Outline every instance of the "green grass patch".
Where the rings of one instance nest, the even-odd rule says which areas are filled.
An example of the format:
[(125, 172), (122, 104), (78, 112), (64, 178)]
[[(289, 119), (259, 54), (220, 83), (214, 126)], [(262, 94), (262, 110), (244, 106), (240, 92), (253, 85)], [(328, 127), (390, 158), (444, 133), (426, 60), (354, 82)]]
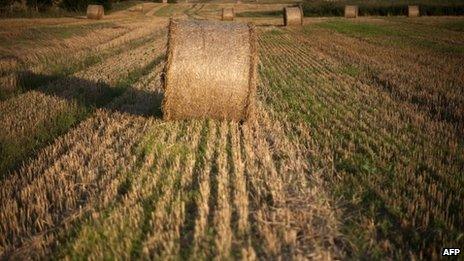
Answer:
[(14, 37), (4, 36), (0, 36), (0, 46), (6, 47), (6, 48), (20, 45), (27, 46), (31, 46), (44, 45), (39, 41), (57, 40), (61, 40), (69, 38), (76, 36), (81, 36), (87, 34), (92, 31), (112, 27), (116, 25), (111, 22), (97, 22), (97, 23), (74, 25), (63, 25), (41, 26), (29, 28), (23, 31), (18, 35)]
[(464, 20), (460, 20), (458, 21), (453, 21), (444, 23), (439, 26), (441, 27), (450, 30), (460, 32), (464, 32)]
[(282, 10), (276, 10), (274, 11), (252, 11), (242, 12), (236, 13), (236, 16), (239, 17), (258, 17), (256, 18), (263, 17), (282, 17), (283, 15), (283, 14)]
[(345, 34), (354, 37), (366, 37), (389, 36), (403, 36), (404, 34), (397, 30), (380, 25), (360, 22), (355, 22), (344, 20), (331, 20), (326, 22), (318, 23), (317, 26), (326, 29), (333, 30), (339, 33)]
[[(407, 123), (408, 113), (396, 110), (394, 104), (383, 104), (375, 99), (357, 99), (365, 94), (363, 90), (340, 85), (345, 83), (339, 82), (309, 68), (294, 66), (290, 58), (288, 64), (276, 53), (261, 51), (263, 65), (259, 68), (261, 79), (267, 79), (269, 91), (264, 92), (273, 94), (263, 98), (269, 107), (280, 116), (291, 122), (304, 123), (310, 128), (311, 138), (322, 149), (308, 159), (315, 169), (331, 167), (325, 176), (327, 188), (331, 195), (343, 204), (343, 218), (340, 228), (344, 238), (350, 243), (346, 249), (349, 259), (407, 259), (411, 253), (428, 257), (446, 242), (462, 243), (462, 228), (459, 212), (463, 207), (458, 205), (464, 195), (460, 185), (451, 185), (462, 182), (463, 174), (452, 172), (463, 166), (462, 147), (454, 151), (446, 145), (432, 146), (429, 142), (430, 136), (419, 126)], [(433, 183), (444, 197), (452, 200), (450, 207), (436, 204), (440, 213), (446, 212), (450, 219), (436, 216), (424, 226), (424, 217), (438, 210), (423, 204), (413, 212), (409, 211), (412, 205), (419, 202), (418, 198), (430, 204), (440, 200), (428, 190)], [(369, 121), (360, 120), (371, 107), (373, 111), (372, 119), (381, 115), (377, 110), (392, 111), (401, 115), (401, 121), (384, 123), (381, 119)], [(369, 27), (360, 29), (349, 27), (348, 34), (382, 36), (384, 31)], [(351, 75), (363, 74), (363, 68), (348, 66), (332, 69), (335, 74), (344, 73)], [(260, 41), (273, 42), (282, 36), (267, 33)], [(285, 44), (289, 50), (298, 46), (299, 42), (296, 39)], [(449, 154), (450, 165), (440, 169), (444, 156)], [(392, 124), (387, 134), (381, 132), (381, 126)], [(452, 179), (447, 179), (447, 175), (455, 175)]]
[(119, 11), (126, 10), (139, 4), (141, 4), (145, 2), (143, 1), (120, 1), (112, 3), (112, 6), (111, 10), (107, 11), (105, 9), (105, 13), (106, 12), (109, 14)]
[[(464, 46), (435, 41), (426, 39), (426, 32), (418, 30), (413, 30), (413, 28), (398, 27), (398, 25), (385, 25), (362, 22), (347, 21), (347, 20), (338, 19), (319, 23), (316, 25), (320, 28), (326, 29), (352, 37), (360, 38), (368, 41), (396, 47), (407, 48), (420, 48), (430, 50), (436, 52), (455, 54), (460, 54), (464, 53)], [(310, 26), (305, 26), (306, 28)]]
[(351, 65), (344, 65), (340, 70), (341, 73), (349, 75), (353, 77), (358, 77), (361, 72), (361, 71), (357, 66)]
[(158, 9), (154, 14), (155, 16), (168, 17), (172, 16), (176, 14), (180, 14), (186, 11), (191, 7), (189, 6), (180, 6), (172, 4), (169, 4)]
[[(153, 68), (163, 60), (163, 56), (159, 56), (147, 65), (133, 70), (127, 75), (118, 80), (114, 86), (110, 86), (98, 83), (90, 83), (86, 81), (75, 78), (70, 78), (69, 82), (75, 86), (72, 90), (72, 96), (68, 108), (57, 116), (39, 125), (35, 131), (30, 135), (16, 139), (4, 139), (0, 140), (0, 173), (7, 173), (16, 170), (21, 163), (35, 154), (40, 149), (51, 143), (54, 139), (65, 133), (71, 128), (86, 118), (97, 108), (105, 106), (116, 98), (120, 96), (132, 85), (142, 77), (146, 75), (153, 70)], [(61, 85), (51, 85), (41, 89), (42, 91), (51, 95), (58, 95), (63, 91)], [(89, 89), (89, 84), (94, 86)], [(0, 175), (0, 179), (5, 178)]]
[(407, 15), (407, 5), (419, 5), (421, 14), (428, 15), (464, 15), (464, 4), (458, 0), (418, 0), (414, 1), (398, 0), (394, 1), (388, 0), (351, 0), (329, 1), (315, 0), (317, 1), (304, 1), (303, 6), (304, 16), (344, 16), (344, 5), (358, 5), (359, 9), (359, 14), (362, 16), (390, 16)]
[(37, 150), (52, 142), (55, 138), (65, 133), (88, 115), (90, 111), (86, 108), (75, 103), (71, 103), (66, 109), (53, 118), (41, 123), (32, 134), (19, 139), (0, 139), (0, 180), (6, 176), (8, 172), (17, 169), (22, 161), (30, 156), (35, 154)]
[[(129, 48), (131, 49), (136, 48), (152, 40), (152, 37), (145, 37), (129, 43), (128, 45), (117, 48), (113, 48), (99, 53), (90, 54), (81, 59), (63, 59), (60, 57), (45, 57), (40, 61), (47, 69), (46, 74), (33, 74), (22, 68), (20, 68), (19, 79), (18, 83), (14, 91), (4, 91), (0, 90), (0, 101), (5, 100), (14, 96), (30, 90), (34, 90), (39, 88), (46, 89), (48, 84), (64, 78), (84, 69), (102, 62), (109, 57), (120, 54)], [(121, 82), (120, 85), (124, 85), (124, 82)]]

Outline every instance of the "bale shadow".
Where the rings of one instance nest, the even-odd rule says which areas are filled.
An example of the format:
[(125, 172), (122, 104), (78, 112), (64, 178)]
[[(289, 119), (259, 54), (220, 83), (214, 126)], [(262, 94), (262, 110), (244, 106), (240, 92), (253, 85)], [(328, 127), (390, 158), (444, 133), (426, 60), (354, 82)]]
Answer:
[[(161, 118), (162, 116), (161, 106), (164, 94), (161, 90), (142, 90), (133, 88), (130, 84), (117, 84), (113, 86), (100, 81), (92, 81), (72, 76), (66, 76), (38, 74), (28, 71), (21, 72), (20, 81), (21, 86), (25, 86), (26, 89), (38, 91), (43, 93), (65, 99), (71, 102), (75, 102), (82, 106), (90, 109), (97, 108), (131, 114), (138, 116)], [(37, 88), (27, 88), (27, 86), (33, 86), (41, 85)]]

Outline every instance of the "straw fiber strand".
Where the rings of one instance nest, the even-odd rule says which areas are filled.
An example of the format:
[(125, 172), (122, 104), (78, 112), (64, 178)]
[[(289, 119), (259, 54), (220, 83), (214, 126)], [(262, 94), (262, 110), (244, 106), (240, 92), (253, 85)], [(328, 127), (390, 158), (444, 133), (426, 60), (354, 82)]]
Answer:
[(415, 5), (411, 6), (408, 6), (408, 16), (411, 17), (419, 17), (420, 15), (419, 6)]
[(301, 8), (299, 7), (285, 7), (284, 10), (284, 25), (287, 26), (302, 25), (303, 23), (303, 13)]
[(357, 18), (358, 14), (358, 6), (348, 5), (346, 6), (345, 7), (345, 18)]
[(223, 8), (222, 11), (222, 20), (225, 21), (230, 21), (234, 20), (235, 15), (234, 10), (233, 8)]
[(87, 10), (87, 18), (90, 19), (102, 19), (104, 15), (104, 9), (102, 5), (88, 5)]

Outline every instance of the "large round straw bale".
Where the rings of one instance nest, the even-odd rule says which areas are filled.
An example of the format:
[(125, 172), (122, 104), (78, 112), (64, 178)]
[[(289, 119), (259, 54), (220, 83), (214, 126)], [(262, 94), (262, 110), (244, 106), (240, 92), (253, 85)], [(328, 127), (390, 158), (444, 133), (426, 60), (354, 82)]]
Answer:
[(196, 118), (210, 118), (226, 120), (245, 121), (253, 116), (256, 87), (257, 46), (254, 26), (250, 24), (226, 23), (215, 21), (185, 20), (181, 21), (171, 20), (169, 27), (167, 61), (165, 66), (163, 111), (164, 119), (169, 120)]
[(408, 16), (411, 17), (419, 17), (420, 15), (419, 6), (415, 5), (412, 5), (408, 6)]
[(225, 21), (230, 21), (234, 20), (235, 15), (234, 10), (233, 8), (223, 8), (222, 11), (222, 20)]
[(348, 5), (346, 6), (345, 7), (345, 13), (344, 11), (345, 18), (356, 18), (358, 15), (358, 6), (352, 5)]
[(104, 15), (104, 9), (102, 5), (88, 5), (87, 10), (87, 18), (90, 19), (102, 19)]
[(284, 11), (283, 9), (284, 15), (284, 24), (285, 26), (302, 25), (303, 23), (303, 13), (302, 8), (298, 7), (284, 7)]

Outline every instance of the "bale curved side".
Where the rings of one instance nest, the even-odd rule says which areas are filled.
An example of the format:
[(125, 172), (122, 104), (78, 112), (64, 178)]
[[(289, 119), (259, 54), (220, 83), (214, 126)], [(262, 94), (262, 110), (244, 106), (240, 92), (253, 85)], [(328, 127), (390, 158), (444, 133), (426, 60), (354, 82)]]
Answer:
[(230, 21), (234, 20), (235, 15), (234, 10), (233, 8), (223, 8), (222, 11), (222, 20), (225, 21)]
[(302, 25), (303, 23), (303, 15), (302, 8), (298, 7), (284, 7), (284, 11), (283, 9), (284, 15), (284, 25), (287, 26)]
[(408, 6), (408, 17), (419, 17), (420, 15), (420, 13), (419, 6), (415, 5), (411, 5), (413, 6)]
[(223, 120), (246, 121), (253, 117), (257, 78), (257, 47), (254, 27), (250, 24), (235, 24), (210, 21), (179, 21), (171, 20), (169, 27), (167, 58), (164, 77), (164, 98), (162, 108), (164, 120), (175, 120), (197, 118), (210, 118)]
[(88, 5), (87, 10), (87, 18), (90, 19), (102, 19), (104, 15), (104, 7), (101, 5)]
[(358, 14), (358, 6), (352, 5), (348, 5), (344, 7), (346, 8), (345, 9), (344, 14), (345, 18), (357, 18)]

